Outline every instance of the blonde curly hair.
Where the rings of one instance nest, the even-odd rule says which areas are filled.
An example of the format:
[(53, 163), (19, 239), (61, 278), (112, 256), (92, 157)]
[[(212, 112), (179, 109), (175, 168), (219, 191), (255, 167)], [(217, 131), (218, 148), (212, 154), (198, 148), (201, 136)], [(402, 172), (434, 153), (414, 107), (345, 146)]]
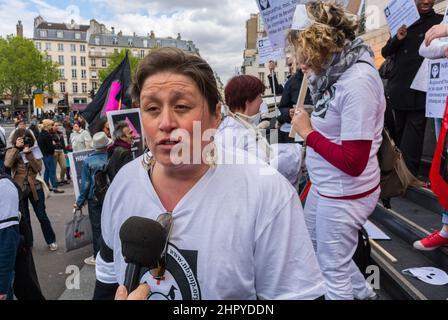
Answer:
[(317, 22), (304, 30), (290, 30), (287, 36), (287, 42), (294, 47), (297, 60), (302, 64), (306, 65), (315, 71), (319, 71), (329, 61), (333, 54), (340, 52), (344, 47), (348, 41), (353, 41), (356, 36), (356, 32), (358, 28), (358, 21), (353, 15), (346, 13), (342, 5), (335, 2), (326, 2), (318, 1), (306, 4), (307, 12), (311, 20)]

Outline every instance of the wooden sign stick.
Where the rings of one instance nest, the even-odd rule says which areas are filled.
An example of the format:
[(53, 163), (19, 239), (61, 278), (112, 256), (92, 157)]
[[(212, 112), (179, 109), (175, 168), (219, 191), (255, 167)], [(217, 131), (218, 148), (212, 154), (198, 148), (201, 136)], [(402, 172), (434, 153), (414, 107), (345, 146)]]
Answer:
[[(297, 102), (295, 107), (295, 111), (296, 111), (300, 108), (303, 108), (306, 95), (308, 87), (307, 88), (308, 80), (305, 74), (304, 74), (301, 85)], [(296, 134), (296, 133), (292, 126), (289, 135), (289, 137), (294, 138)]]

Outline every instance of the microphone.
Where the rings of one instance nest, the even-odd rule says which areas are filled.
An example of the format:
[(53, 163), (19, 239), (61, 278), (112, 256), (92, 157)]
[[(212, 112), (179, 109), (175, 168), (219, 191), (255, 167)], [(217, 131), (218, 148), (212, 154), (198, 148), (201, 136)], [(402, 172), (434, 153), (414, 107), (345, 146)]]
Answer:
[(128, 264), (126, 268), (124, 284), (129, 294), (137, 288), (140, 282), (142, 268), (146, 268), (150, 269), (157, 266), (157, 262), (164, 249), (167, 235), (161, 224), (154, 220), (142, 217), (132, 216), (125, 221), (121, 227), (119, 234), (121, 242), (122, 252), (126, 263)]

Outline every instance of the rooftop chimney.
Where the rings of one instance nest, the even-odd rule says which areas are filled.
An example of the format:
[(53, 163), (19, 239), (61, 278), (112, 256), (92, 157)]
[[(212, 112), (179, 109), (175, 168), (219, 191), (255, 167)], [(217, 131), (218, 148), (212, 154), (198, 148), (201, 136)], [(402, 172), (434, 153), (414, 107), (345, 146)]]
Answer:
[(17, 25), (16, 26), (16, 33), (17, 37), (19, 37), (23, 38), (23, 26), (20, 20), (19, 20)]

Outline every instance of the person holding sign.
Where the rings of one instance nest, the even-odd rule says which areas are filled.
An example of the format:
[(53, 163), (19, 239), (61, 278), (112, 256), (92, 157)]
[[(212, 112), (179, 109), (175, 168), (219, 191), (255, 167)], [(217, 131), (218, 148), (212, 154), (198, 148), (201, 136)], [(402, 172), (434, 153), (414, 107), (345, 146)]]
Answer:
[(272, 60), (270, 60), (268, 65), (269, 71), (268, 79), (272, 94), (277, 95), (281, 95), (283, 92), (284, 87), (280, 84), (279, 84), (275, 70), (276, 64), (276, 62)]
[[(448, 24), (440, 24), (432, 27), (425, 35), (425, 39), (421, 45), (419, 51), (420, 55), (426, 58), (431, 59), (448, 58), (448, 41), (442, 41), (438, 38), (448, 37)], [(425, 237), (414, 242), (413, 246), (418, 250), (426, 251), (430, 251), (442, 246), (448, 245), (448, 208), (443, 208), (442, 217), (442, 228)], [(436, 138), (438, 141), (442, 125), (442, 118), (434, 118), (435, 122), (435, 128)], [(436, 78), (433, 74), (431, 77)], [(435, 71), (433, 71), (435, 75)]]
[(416, 3), (418, 11), (420, 15), (420, 19), (409, 27), (403, 26), (398, 30), (397, 35), (390, 38), (383, 48), (381, 52), (384, 58), (394, 55), (394, 71), (388, 80), (386, 91), (391, 107), (394, 112), (395, 120), (396, 142), (403, 154), (405, 162), (414, 176), (418, 177), (420, 161), (423, 149), (423, 145), (426, 122), (425, 112), (426, 98), (426, 93), (424, 92), (411, 89), (411, 85), (421, 65), (423, 59), (419, 54), (419, 48), (422, 41), (422, 35), (430, 29), (433, 25), (438, 24), (442, 21), (443, 16), (435, 13), (433, 9), (434, 0), (417, 0)]
[(312, 186), (305, 204), (305, 220), (317, 254), (321, 269), (325, 278), (328, 292), (325, 298), (332, 299), (374, 299), (378, 296), (366, 283), (362, 274), (352, 259), (358, 243), (358, 232), (374, 210), (380, 194), (380, 172), (377, 155), (382, 139), (385, 105), (383, 86), (377, 70), (374, 66), (373, 53), (368, 45), (355, 35), (358, 25), (354, 17), (346, 13), (341, 5), (321, 2), (311, 2), (305, 5), (298, 5), (295, 14), (296, 22), (286, 38), (294, 47), (297, 59), (308, 78), (308, 83), (314, 107), (311, 118), (303, 107), (298, 107), (292, 120), (293, 130), (303, 138), (307, 145), (306, 163)]

